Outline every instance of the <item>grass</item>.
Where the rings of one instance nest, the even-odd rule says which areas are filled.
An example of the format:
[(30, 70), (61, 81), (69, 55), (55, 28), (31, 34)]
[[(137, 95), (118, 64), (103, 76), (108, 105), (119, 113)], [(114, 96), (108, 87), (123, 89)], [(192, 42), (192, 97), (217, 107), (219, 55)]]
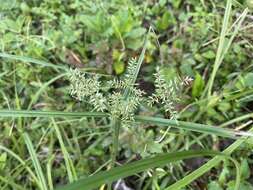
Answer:
[(235, 27), (230, 38), (228, 40), (226, 36), (228, 32), (229, 26), (229, 18), (231, 17), (232, 1), (228, 0), (227, 3), (226, 9), (223, 22), (222, 29), (220, 36), (220, 39), (218, 48), (214, 65), (212, 73), (210, 78), (208, 82), (208, 84), (206, 88), (208, 89), (208, 97), (210, 97), (215, 77), (218, 70), (222, 62), (232, 43), (234, 39), (238, 33), (246, 16), (248, 12), (248, 9), (246, 8), (233, 25)]
[[(40, 3), (33, 1), (19, 2), (11, 8), (16, 11), (3, 11), (3, 21), (0, 25), (0, 33), (4, 35), (1, 40), (0, 65), (0, 119), (1, 129), (0, 162), (0, 189), (38, 189), (45, 190), (62, 189), (66, 190), (89, 189), (113, 189), (113, 183), (120, 179), (128, 185), (139, 190), (202, 189), (214, 190), (210, 185), (214, 182), (222, 189), (240, 189), (251, 180), (251, 157), (253, 131), (247, 129), (252, 128), (251, 97), (253, 85), (252, 81), (251, 62), (252, 36), (249, 31), (252, 27), (249, 22), (251, 11), (243, 4), (229, 0), (225, 2), (213, 1), (173, 1), (146, 2), (142, 5), (130, 0), (125, 3), (92, 1), (83, 2), (78, 0), (67, 5), (63, 2), (59, 4), (56, 0)], [(153, 74), (156, 66), (161, 66), (168, 82), (179, 72), (180, 76), (199, 77), (177, 94), (179, 120), (169, 119), (169, 115), (159, 103), (151, 108), (143, 101), (134, 112), (133, 121), (127, 124), (121, 120), (122, 116), (112, 117), (110, 110), (103, 112), (94, 111), (89, 102), (79, 102), (68, 96), (69, 82), (65, 79), (69, 74), (69, 67), (85, 67), (79, 70), (99, 72), (100, 86), (113, 77), (114, 73), (120, 79), (127, 68), (125, 63), (128, 57), (139, 57), (129, 87), (122, 88), (123, 101), (130, 102), (133, 97), (131, 86), (147, 89), (147, 93), (153, 93), (152, 86), (154, 82)], [(201, 159), (208, 157), (214, 157), (202, 165), (193, 166), (197, 159)], [(229, 173), (225, 177), (220, 174), (222, 167), (229, 168)], [(190, 166), (184, 160), (194, 158)], [(243, 159), (249, 166), (239, 166)], [(156, 47), (157, 41), (159, 45), (159, 53)], [(228, 148), (222, 146), (229, 143)], [(111, 89), (105, 93), (111, 94)], [(36, 27), (38, 23), (43, 27)]]
[(32, 162), (35, 169), (36, 174), (38, 178), (39, 186), (40, 189), (43, 190), (48, 190), (47, 183), (45, 178), (44, 173), (42, 170), (42, 168), (38, 159), (32, 143), (28, 134), (26, 133), (24, 133), (23, 137), (30, 155), (31, 157)]
[(69, 183), (71, 183), (77, 180), (77, 176), (73, 163), (69, 154), (65, 145), (64, 144), (62, 136), (60, 131), (57, 125), (54, 120), (52, 122), (54, 127), (57, 138), (60, 144), (61, 150), (63, 154), (64, 159), (66, 168), (68, 175)]
[[(183, 187), (184, 187), (198, 178), (202, 175), (206, 173), (214, 167), (218, 165), (218, 164), (223, 160), (218, 157), (214, 157), (216, 158), (213, 158), (199, 168), (193, 172), (189, 174), (182, 179), (172, 185), (167, 188), (166, 189), (166, 190), (179, 189)], [(242, 144), (245, 142), (245, 139), (239, 139), (236, 141), (223, 151), (224, 154), (226, 155), (230, 155), (234, 151)], [(252, 131), (251, 129), (250, 131)]]
[[(16, 159), (21, 165), (25, 167), (25, 168), (28, 172), (29, 174), (38, 185), (40, 184), (40, 182), (36, 176), (33, 171), (30, 167), (26, 165), (26, 162), (19, 157), (19, 156), (9, 149), (3, 146), (0, 146), (0, 148), (1, 150), (6, 152), (7, 153), (12, 157)], [(8, 181), (8, 179), (4, 179), (7, 181)]]
[[(226, 137), (234, 139), (241, 137), (239, 136), (246, 137), (252, 137), (253, 133), (249, 132), (238, 131), (225, 128), (218, 127), (195, 123), (175, 120), (171, 120), (157, 117), (137, 116), (135, 118), (137, 122), (154, 124), (160, 126), (160, 125), (165, 126), (171, 126), (176, 128), (181, 129), (192, 131), (220, 136), (222, 137)], [(0, 110), (0, 116), (3, 117), (21, 118), (24, 117), (44, 117), (48, 118), (50, 117), (55, 118), (78, 117), (110, 117), (106, 114), (97, 112), (98, 113), (88, 112), (60, 112), (52, 111), (54, 112), (46, 111), (36, 111), (16, 110)], [(252, 117), (252, 115), (250, 113), (250, 117)], [(247, 119), (249, 116), (245, 116)], [(117, 134), (118, 134), (119, 130), (117, 130)], [(116, 136), (118, 137), (118, 135), (115, 135)], [(117, 141), (116, 138), (115, 141)]]
[(112, 182), (118, 179), (126, 177), (143, 171), (149, 168), (157, 167), (166, 164), (180, 160), (190, 158), (206, 156), (212, 156), (217, 155), (222, 156), (226, 156), (224, 153), (224, 155), (217, 152), (207, 151), (186, 151), (182, 152), (172, 153), (156, 156), (156, 157), (143, 160), (132, 163), (104, 172), (99, 173), (92, 176), (86, 179), (82, 179), (77, 182), (64, 187), (59, 187), (59, 189), (68, 190), (76, 190), (81, 188), (84, 187), (88, 189), (92, 189), (98, 187), (103, 184), (110, 182)]
[(68, 68), (62, 65), (58, 66), (54, 64), (46, 62), (47, 61), (43, 61), (36, 59), (32, 58), (23, 56), (13, 55), (6, 53), (0, 53), (0, 57), (7, 59), (13, 60), (20, 61), (27, 63), (31, 63), (45, 67), (49, 67), (59, 70), (57, 69), (64, 70), (68, 70)]

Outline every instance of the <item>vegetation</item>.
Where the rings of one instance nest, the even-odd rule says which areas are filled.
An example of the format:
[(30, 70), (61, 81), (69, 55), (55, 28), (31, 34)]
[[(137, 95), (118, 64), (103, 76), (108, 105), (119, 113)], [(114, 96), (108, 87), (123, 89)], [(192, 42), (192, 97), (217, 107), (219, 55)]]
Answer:
[(95, 189), (104, 190), (108, 189), (161, 190), (190, 189), (227, 190), (236, 189), (249, 190), (253, 189), (252, 156), (253, 141), (252, 120), (252, 96), (253, 88), (252, 55), (253, 31), (252, 0), (203, 1), (161, 0), (157, 1), (119, 0), (74, 0), (64, 1), (60, 0), (26, 1), (14, 0), (4, 1), (0, 0), (0, 43), (1, 47), (0, 58), (0, 122), (1, 126), (0, 163), (0, 189), (28, 190), (33, 189), (47, 190), (60, 189), (66, 190)]

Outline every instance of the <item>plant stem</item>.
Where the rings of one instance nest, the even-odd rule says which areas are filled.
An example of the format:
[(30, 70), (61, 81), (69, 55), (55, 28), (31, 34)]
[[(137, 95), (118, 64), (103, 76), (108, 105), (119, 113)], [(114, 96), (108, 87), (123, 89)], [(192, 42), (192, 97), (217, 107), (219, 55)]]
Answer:
[(211, 96), (213, 84), (218, 70), (226, 54), (231, 46), (232, 43), (235, 37), (238, 33), (241, 27), (243, 22), (247, 15), (248, 11), (247, 7), (240, 16), (235, 22), (233, 25), (235, 29), (234, 30), (231, 36), (226, 43), (225, 37), (226, 39), (228, 25), (232, 7), (232, 1), (230, 0), (228, 0), (226, 11), (224, 19), (223, 24), (219, 46), (217, 51), (217, 55), (215, 61), (212, 73), (207, 85), (207, 97), (209, 97)]
[(119, 119), (115, 119), (114, 122), (114, 130), (113, 141), (113, 145), (112, 156), (111, 167), (114, 167), (115, 165), (118, 152), (119, 142), (119, 132), (121, 123)]
[(225, 137), (231, 138), (233, 139), (237, 139), (241, 136), (248, 137), (252, 137), (253, 135), (251, 132), (238, 131), (227, 128), (223, 128), (219, 127), (206, 125), (204, 124), (194, 123), (182, 121), (172, 120), (162, 118), (145, 116), (135, 116), (135, 120), (142, 123), (150, 123), (154, 124), (159, 125), (171, 126), (177, 128), (187, 130), (209, 134)]
[[(251, 113), (232, 120), (224, 124), (219, 127), (196, 123), (192, 122), (188, 122), (175, 120), (171, 120), (157, 117), (143, 116), (139, 115), (135, 116), (135, 121), (143, 123), (151, 123), (157, 125), (167, 126), (171, 126), (175, 128), (204, 133), (236, 139), (241, 136), (253, 136), (253, 134), (249, 132), (237, 131), (231, 129), (225, 128), (220, 128), (235, 122), (237, 122), (243, 119), (252, 118), (253, 114)], [(72, 118), (93, 117), (98, 118), (109, 117), (109, 115), (105, 113), (97, 112), (70, 112), (48, 111), (38, 111), (16, 110), (0, 110), (0, 117), (11, 117), (15, 118), (24, 117), (28, 117), (33, 118), (31, 117), (58, 118)], [(119, 134), (120, 120), (116, 122), (117, 118), (113, 120), (114, 128), (114, 142), (117, 142), (115, 148), (117, 148), (118, 140), (115, 139)]]
[[(121, 124), (120, 118), (119, 120), (118, 118), (113, 120), (113, 146), (111, 158), (112, 158), (111, 163), (111, 168), (115, 167), (116, 162), (118, 153), (119, 141), (119, 132)], [(113, 190), (112, 189), (112, 183), (109, 183), (108, 185), (109, 189)]]
[(226, 33), (229, 26), (228, 26), (231, 13), (232, 9), (232, 0), (227, 0), (227, 1), (224, 18), (223, 21), (221, 32), (218, 49), (217, 52), (215, 62), (214, 64), (212, 73), (208, 82), (207, 86), (206, 86), (208, 98), (209, 97), (211, 96), (211, 92), (214, 80), (219, 67), (221, 65), (222, 59), (221, 59), (223, 52), (224, 54), (225, 44), (225, 38), (227, 33)]

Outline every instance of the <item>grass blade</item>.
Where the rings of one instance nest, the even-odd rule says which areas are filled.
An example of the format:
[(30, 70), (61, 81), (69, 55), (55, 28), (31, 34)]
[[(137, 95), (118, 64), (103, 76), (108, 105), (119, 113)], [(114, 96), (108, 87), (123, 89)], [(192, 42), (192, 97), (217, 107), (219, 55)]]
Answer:
[(28, 110), (30, 110), (32, 106), (39, 98), (39, 97), (44, 90), (51, 84), (57, 80), (67, 75), (69, 73), (64, 73), (62, 74), (61, 74), (53, 78), (47, 82), (42, 85), (41, 87), (36, 93), (33, 97), (28, 106)]
[(240, 136), (253, 136), (253, 133), (238, 131), (226, 128), (216, 127), (203, 124), (187, 122), (182, 121), (172, 120), (160, 118), (143, 116), (137, 116), (135, 117), (136, 121), (143, 122), (151, 123), (153, 124), (170, 126), (181, 129), (192, 131), (209, 134), (236, 139)]
[(0, 181), (4, 181), (3, 182), (10, 185), (10, 187), (11, 185), (13, 189), (18, 190), (24, 190), (26, 189), (21, 186), (17, 184), (13, 181), (14, 180), (9, 177), (4, 177), (0, 176)]
[(63, 187), (60, 187), (56, 190), (77, 190), (84, 189), (88, 190), (96, 188), (103, 184), (112, 182), (118, 179), (133, 175), (140, 172), (144, 171), (150, 168), (163, 166), (169, 163), (185, 159), (207, 156), (215, 156), (219, 155), (221, 156), (225, 156), (225, 155), (218, 152), (212, 151), (183, 151), (181, 152), (169, 153), (156, 156), (152, 158), (145, 159), (128, 164), (118, 167), (112, 169), (108, 171), (101, 172), (87, 178), (78, 180), (78, 181)]
[(212, 96), (211, 95), (212, 88), (216, 74), (222, 62), (232, 43), (235, 37), (238, 33), (242, 25), (242, 23), (246, 17), (248, 12), (248, 9), (245, 9), (238, 19), (238, 22), (227, 44), (225, 43), (226, 41), (226, 37), (228, 28), (229, 18), (231, 14), (232, 4), (232, 0), (228, 0), (223, 23), (220, 39), (216, 57), (212, 73), (210, 78), (208, 82), (207, 88), (208, 92), (208, 97)]
[(121, 123), (119, 119), (116, 119), (112, 122), (114, 122), (113, 124), (114, 128), (113, 139), (113, 147), (112, 152), (111, 167), (114, 167), (116, 160), (116, 159), (118, 152), (119, 138), (119, 134)]
[[(168, 190), (176, 190), (186, 186), (210, 170), (221, 162), (223, 160), (219, 157), (214, 157), (214, 158), (210, 160), (205, 164), (180, 180), (167, 188), (165, 189)], [(229, 155), (233, 153), (240, 145), (244, 143), (247, 139), (241, 138), (236, 141), (223, 151), (224, 154)], [(253, 127), (252, 129), (248, 131), (251, 132), (253, 132)]]
[(42, 117), (51, 118), (49, 117), (56, 118), (67, 118), (72, 117), (70, 118), (77, 117), (79, 118), (84, 117), (95, 117), (99, 118), (103, 117), (107, 117), (108, 115), (104, 113), (96, 112), (70, 112), (52, 111), (42, 111), (16, 110), (0, 110), (0, 117), (10, 117), (14, 118), (23, 117)]
[(5, 152), (7, 153), (17, 160), (21, 165), (25, 167), (28, 172), (31, 176), (34, 181), (39, 185), (39, 183), (40, 183), (38, 179), (32, 170), (26, 163), (23, 159), (22, 159), (15, 153), (11, 150), (1, 145), (0, 146), (0, 150)]
[(225, 45), (225, 41), (226, 33), (229, 27), (229, 19), (231, 14), (232, 8), (232, 0), (227, 0), (227, 1), (224, 18), (223, 21), (222, 26), (219, 43), (218, 47), (215, 61), (212, 73), (207, 85), (208, 95), (209, 96), (211, 95), (211, 91), (213, 84), (215, 76), (222, 61), (221, 58), (224, 51)]
[(52, 172), (52, 167), (55, 156), (56, 155), (52, 155), (49, 159), (46, 168), (47, 166), (47, 178), (49, 189), (49, 190), (53, 190), (54, 189), (53, 185)]
[(44, 190), (48, 190), (47, 184), (39, 161), (36, 155), (36, 153), (33, 146), (29, 136), (27, 133), (24, 133), (23, 136), (28, 150), (31, 157), (34, 168), (39, 180), (41, 189)]
[[(135, 116), (135, 120), (138, 122), (151, 123), (151, 124), (167, 126), (169, 125), (175, 128), (209, 134), (236, 139), (237, 139), (241, 136), (247, 137), (249, 136), (253, 136), (253, 132), (246, 132), (234, 130), (226, 128), (216, 127), (203, 124), (189, 122), (174, 120), (167, 119), (154, 117), (144, 116)], [(70, 112), (48, 111), (37, 111), (17, 110), (0, 110), (0, 117), (14, 117), (12, 118), (20, 117), (30, 117), (63, 118), (68, 118), (75, 117), (79, 118), (86, 117), (95, 117), (99, 118), (108, 117), (109, 115), (104, 113), (98, 112)]]
[[(132, 76), (130, 83), (130, 84), (134, 85), (137, 79), (141, 66), (145, 57), (146, 50), (147, 48), (148, 38), (152, 28), (150, 27), (148, 32), (145, 37), (143, 48), (138, 60), (136, 69), (134, 75), (135, 76)], [(124, 92), (124, 98), (127, 99), (129, 95), (129, 88), (126, 88)]]
[(67, 150), (64, 144), (62, 136), (60, 131), (55, 121), (54, 120), (53, 118), (52, 120), (55, 131), (57, 137), (59, 142), (64, 159), (67, 172), (69, 180), (69, 182), (73, 182), (73, 181), (77, 180), (77, 177), (73, 163)]
[(6, 53), (0, 52), (0, 57), (3, 58), (19, 61), (30, 63), (36, 64), (41, 66), (54, 68), (55, 69), (59, 69), (67, 71), (68, 69), (68, 68), (62, 65), (55, 65), (51, 63), (50, 63), (40, 60), (28, 57), (15, 55), (10, 54)]

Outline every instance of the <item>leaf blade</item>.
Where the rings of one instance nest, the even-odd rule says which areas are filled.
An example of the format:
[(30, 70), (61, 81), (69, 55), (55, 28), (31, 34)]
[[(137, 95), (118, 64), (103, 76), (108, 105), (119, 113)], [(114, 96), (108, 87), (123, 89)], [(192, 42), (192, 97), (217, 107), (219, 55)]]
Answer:
[(168, 163), (184, 159), (205, 156), (215, 156), (219, 155), (221, 156), (225, 156), (225, 155), (218, 152), (205, 150), (203, 151), (186, 151), (171, 153), (164, 154), (151, 158), (145, 159), (111, 169), (112, 170), (102, 172), (98, 174), (96, 174), (87, 178), (78, 180), (78, 181), (68, 185), (61, 187), (60, 187), (55, 190), (77, 190), (82, 189), (85, 187), (87, 190), (95, 188), (103, 184), (112, 182), (118, 179), (126, 177), (143, 171), (147, 169), (155, 167), (162, 166)]

